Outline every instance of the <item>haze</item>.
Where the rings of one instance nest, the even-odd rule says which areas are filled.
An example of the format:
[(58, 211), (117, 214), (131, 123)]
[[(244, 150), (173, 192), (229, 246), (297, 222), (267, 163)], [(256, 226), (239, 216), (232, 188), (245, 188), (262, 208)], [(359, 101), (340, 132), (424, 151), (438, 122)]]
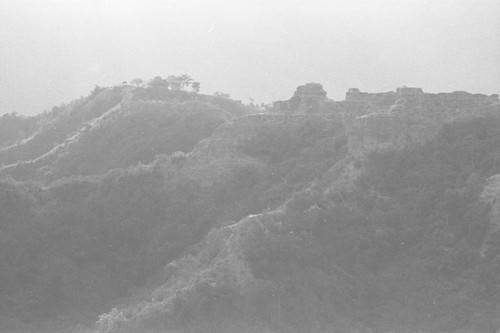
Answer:
[(138, 77), (146, 80), (157, 75), (164, 76), (186, 73), (202, 83), (201, 92), (210, 94), (216, 91), (228, 92), (232, 97), (247, 103), (251, 97), (258, 103), (290, 98), (296, 86), (308, 82), (321, 82), (331, 99), (342, 100), (348, 87), (357, 87), (364, 91), (388, 91), (402, 85), (422, 87), (426, 92), (464, 90), (475, 93), (494, 94), (500, 91), (500, 4), (497, 0), (409, 1), (384, 0), (330, 1), (175, 1), (54, 1), (3, 1), (0, 6), (0, 113), (14, 112), (31, 115), (89, 93), (95, 85), (104, 86), (114, 85)]

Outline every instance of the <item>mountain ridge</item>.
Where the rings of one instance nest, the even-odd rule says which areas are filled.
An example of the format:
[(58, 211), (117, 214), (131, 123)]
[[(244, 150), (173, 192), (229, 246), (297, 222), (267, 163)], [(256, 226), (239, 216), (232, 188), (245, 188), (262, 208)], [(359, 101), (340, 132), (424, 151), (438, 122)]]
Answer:
[[(46, 143), (35, 145), (36, 134), (19, 148), (5, 148), (0, 155), (9, 164), (16, 156), (37, 156), (32, 162), (20, 160), (0, 170), (5, 218), (0, 228), (1, 264), (10, 268), (0, 278), (13, 286), (17, 276), (23, 288), (13, 294), (0, 290), (0, 299), (25, 315), (25, 320), (13, 310), (1, 309), (0, 315), (29, 329), (32, 318), (62, 318), (48, 320), (46, 331), (57, 331), (70, 316), (87, 325), (97, 321), (95, 332), (230, 332), (435, 331), (487, 332), (500, 324), (495, 305), (500, 295), (495, 277), (500, 270), (494, 212), (487, 198), (488, 181), (500, 174), (498, 163), (500, 140), (499, 97), (465, 93), (426, 94), (419, 88), (398, 88), (395, 92), (368, 94), (352, 88), (341, 103), (329, 100), (320, 84), (307, 84), (298, 88), (291, 100), (270, 105), (264, 110), (220, 97), (173, 90), (167, 87), (117, 87), (91, 93), (87, 102), (105, 99), (104, 107), (82, 109), (84, 114), (78, 115), (78, 103), (45, 116)], [(102, 132), (116, 136), (93, 136), (94, 128), (102, 127)], [(50, 128), (64, 128), (63, 134), (51, 133)], [(102, 146), (103, 154), (90, 155)], [(30, 291), (31, 304), (22, 290)], [(116, 95), (122, 99), (114, 106)], [(54, 125), (65, 119), (70, 123)]]

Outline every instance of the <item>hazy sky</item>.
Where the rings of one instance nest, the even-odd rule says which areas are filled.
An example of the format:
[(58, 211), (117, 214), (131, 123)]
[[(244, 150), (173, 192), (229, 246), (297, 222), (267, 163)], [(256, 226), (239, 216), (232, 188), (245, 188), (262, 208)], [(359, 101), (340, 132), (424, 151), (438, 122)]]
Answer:
[(288, 99), (298, 85), (308, 82), (323, 83), (330, 99), (343, 100), (347, 88), (354, 87), (373, 92), (390, 91), (401, 85), (422, 87), (427, 92), (463, 90), (489, 94), (500, 92), (500, 0), (372, 0), (232, 1), (88, 0), (71, 1), (55, 0), (0, 0), (0, 113), (11, 112), (34, 114), (87, 94), (95, 85), (106, 86), (139, 77), (144, 79), (186, 73), (201, 83), (201, 93), (222, 91), (247, 103), (250, 97), (259, 102)]

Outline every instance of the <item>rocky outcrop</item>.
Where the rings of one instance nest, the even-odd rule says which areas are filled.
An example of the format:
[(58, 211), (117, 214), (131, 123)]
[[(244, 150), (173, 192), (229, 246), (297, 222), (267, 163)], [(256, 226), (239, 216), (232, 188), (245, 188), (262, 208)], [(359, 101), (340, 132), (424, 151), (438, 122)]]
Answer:
[(370, 151), (378, 149), (393, 149), (406, 144), (406, 139), (404, 136), (402, 125), (398, 117), (390, 114), (380, 114), (374, 113), (372, 114), (364, 115), (356, 118), (352, 125), (349, 129), (348, 150), (352, 155), (359, 155), (367, 151)]
[[(399, 149), (431, 140), (443, 125), (454, 120), (500, 111), (498, 96), (475, 95), (459, 92), (444, 94), (426, 94), (419, 88), (399, 88), (393, 92), (374, 94), (365, 93), (355, 89), (350, 89), (344, 102), (332, 103), (328, 113), (308, 115), (308, 102), (328, 100), (321, 86), (309, 84), (298, 88), (291, 100), (274, 104), (285, 114), (257, 114), (234, 119), (219, 126), (209, 138), (202, 140), (186, 158), (181, 167), (175, 171), (205, 186), (209, 186), (239, 166), (264, 167), (265, 162), (244, 153), (241, 147), (249, 140), (260, 135), (263, 127), (279, 133), (285, 127), (315, 119), (333, 123), (344, 122), (347, 131), (350, 156), (334, 165), (323, 179), (325, 195), (339, 195), (339, 205), (344, 205), (352, 212), (356, 207), (342, 192), (349, 194), (349, 189), (363, 170), (360, 157), (369, 151)], [(286, 213), (279, 209), (271, 212), (248, 216), (235, 224), (211, 231), (198, 247), (199, 252), (184, 257), (166, 266), (163, 272), (161, 286), (155, 289), (147, 300), (114, 310), (101, 316), (98, 325), (101, 332), (143, 331), (148, 329), (148, 322), (154, 326), (160, 321), (168, 326), (174, 319), (179, 307), (185, 307), (196, 313), (196, 307), (212, 293), (229, 290), (244, 298), (249, 298), (265, 288), (263, 281), (255, 277), (245, 256), (245, 248), (253, 237), (263, 237), (280, 229), (286, 221)], [(500, 174), (489, 179), (481, 198), (493, 204), (491, 234), (500, 230)], [(488, 250), (485, 244), (484, 253)]]
[(294, 113), (309, 113), (317, 111), (320, 105), (326, 101), (327, 101), (327, 94), (322, 85), (318, 83), (308, 83), (297, 88), (292, 98), (286, 101), (278, 101), (273, 104), (274, 110), (279, 112)]
[(493, 235), (500, 233), (500, 173), (491, 177), (486, 180), (486, 185), (483, 191), (480, 196), (482, 201), (487, 203), (491, 205), (490, 218), (490, 224), (489, 231), (486, 237), (483, 245), (481, 249), (481, 256), (485, 256), (488, 251), (491, 240), (492, 242)]
[(422, 88), (410, 87), (399, 87), (395, 91), (380, 93), (372, 93), (362, 92), (357, 88), (350, 88), (346, 94), (345, 101), (361, 101), (369, 103), (381, 109), (385, 107), (392, 107), (395, 105), (404, 105), (408, 107), (420, 107), (432, 111), (436, 111), (440, 109), (462, 109), (479, 108), (500, 102), (498, 94), (487, 95), (481, 94), (473, 94), (462, 91), (457, 91), (449, 93), (441, 93), (435, 94), (423, 92)]
[(435, 137), (442, 125), (457, 120), (471, 117), (484, 116), (494, 112), (500, 112), (500, 103), (498, 95), (485, 95), (460, 92), (433, 94), (424, 93), (421, 88), (414, 88), (402, 87), (393, 92), (374, 94), (362, 92), (355, 88), (349, 89), (346, 95), (346, 102), (361, 104), (365, 107), (358, 107), (355, 114), (344, 112), (343, 117), (348, 121), (349, 145), (349, 151), (352, 155), (359, 156), (367, 152), (376, 150), (399, 149), (411, 145), (424, 143)]
[(297, 124), (319, 119), (328, 126), (335, 126), (341, 119), (335, 115), (274, 114), (255, 114), (232, 120), (219, 126), (210, 137), (201, 141), (189, 155), (188, 160), (181, 171), (187, 178), (193, 179), (205, 186), (209, 186), (219, 178), (224, 176), (228, 171), (233, 170), (237, 167), (248, 166), (259, 168), (263, 166), (263, 162), (244, 153), (241, 149), (247, 141), (259, 136), (262, 130), (278, 133), (285, 128), (290, 128)]

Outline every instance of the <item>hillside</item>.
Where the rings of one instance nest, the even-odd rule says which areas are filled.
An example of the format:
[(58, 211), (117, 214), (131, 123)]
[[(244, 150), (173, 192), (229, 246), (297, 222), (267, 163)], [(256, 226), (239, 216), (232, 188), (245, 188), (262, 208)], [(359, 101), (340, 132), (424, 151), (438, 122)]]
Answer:
[[(113, 88), (97, 88), (88, 96), (73, 102), (66, 106), (56, 107), (52, 111), (39, 116), (37, 130), (14, 143), (0, 150), (0, 159), (2, 163), (0, 174), (19, 180), (36, 180), (46, 183), (62, 177), (103, 174), (114, 168), (125, 168), (139, 163), (150, 164), (156, 155), (172, 153), (176, 151), (189, 152), (202, 139), (210, 135), (217, 126), (235, 117), (250, 112), (242, 104), (211, 97), (180, 91), (171, 91), (165, 88), (151, 87), (144, 88), (127, 86), (118, 86)], [(154, 94), (151, 98), (147, 94)]]
[(18, 130), (6, 134), (0, 156), (2, 220), (0, 239), (0, 320), (3, 330), (62, 332), (430, 332), (490, 332), (500, 326), (500, 231), (498, 217), (500, 158), (500, 104), (498, 97), (463, 92), (428, 94), (417, 88), (399, 88), (394, 92), (370, 94), (351, 88), (342, 102), (330, 101), (319, 83), (300, 86), (290, 100), (278, 102), (264, 112), (228, 99), (159, 87), (120, 87), (99, 89), (84, 99), (29, 120), (16, 120)]

